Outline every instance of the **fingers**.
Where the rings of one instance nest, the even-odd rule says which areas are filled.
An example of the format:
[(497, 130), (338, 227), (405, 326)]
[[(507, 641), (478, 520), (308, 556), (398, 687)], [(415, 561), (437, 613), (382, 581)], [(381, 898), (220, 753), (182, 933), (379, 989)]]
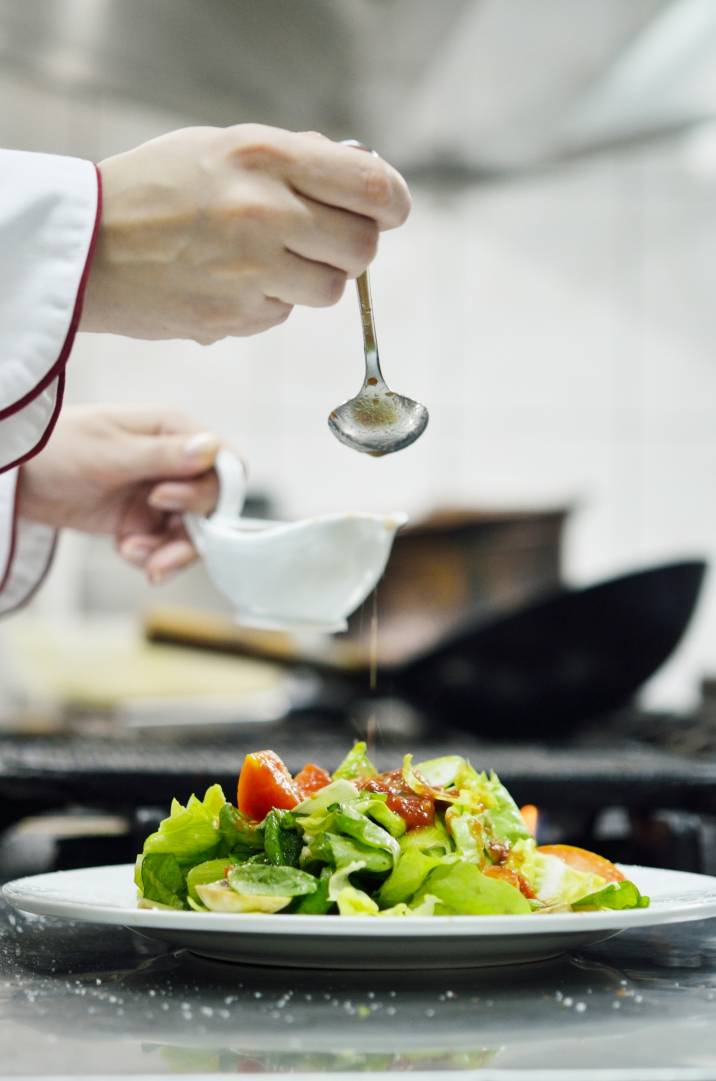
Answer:
[(379, 230), (375, 220), (321, 204), (297, 194), (295, 198), (301, 205), (303, 212), (292, 217), (285, 245), (293, 253), (306, 259), (340, 269), (353, 278), (363, 272), (376, 255), (378, 243)]
[(287, 250), (276, 261), (271, 278), (270, 288), (273, 296), (288, 304), (299, 304), (314, 307), (324, 307), (334, 305), (343, 295), (346, 282), (346, 274), (343, 270), (307, 259)]
[(382, 231), (402, 225), (410, 212), (411, 202), (407, 186), (401, 175), (380, 157), (309, 134), (289, 134), (291, 151), (287, 168), (287, 177), (295, 190), (306, 197), (374, 220)]
[(197, 557), (197, 553), (178, 522), (172, 520), (163, 532), (155, 534), (136, 534), (123, 537), (117, 544), (117, 549), (120, 555), (134, 566), (143, 569), (148, 581), (155, 585), (161, 584), (195, 561)]
[(188, 511), (199, 514), (208, 514), (214, 509), (218, 496), (218, 480), (214, 471), (190, 481), (168, 481), (157, 484), (149, 493), (147, 501), (151, 507), (166, 512), (183, 513)]
[(156, 478), (191, 477), (207, 471), (212, 467), (222, 442), (215, 433), (199, 431), (192, 434), (137, 434), (127, 441), (125, 447), (126, 460), (125, 465), (128, 475), (138, 480)]
[(117, 542), (117, 549), (120, 555), (128, 562), (135, 566), (143, 567), (149, 558), (163, 543), (162, 536), (150, 534), (135, 534), (120, 538)]
[(168, 542), (156, 550), (149, 558), (144, 567), (147, 577), (151, 583), (157, 585), (165, 582), (196, 560), (196, 552), (190, 541), (184, 538), (179, 538)]

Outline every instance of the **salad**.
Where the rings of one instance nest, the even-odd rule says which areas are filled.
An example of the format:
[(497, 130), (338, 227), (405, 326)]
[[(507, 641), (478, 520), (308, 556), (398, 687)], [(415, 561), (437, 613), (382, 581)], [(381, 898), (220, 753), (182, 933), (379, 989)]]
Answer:
[(236, 806), (227, 800), (219, 784), (209, 788), (201, 800), (192, 795), (185, 806), (173, 800), (169, 815), (146, 840), (136, 862), (135, 878), (141, 906), (208, 912), (318, 914), (346, 916), (421, 916), (522, 914), (646, 907), (650, 901), (608, 859), (571, 845), (537, 845), (535, 807), (519, 808), (495, 773), (478, 772), (464, 756), (450, 755), (415, 764), (407, 754), (400, 768), (379, 774), (369, 758), (364, 743), (356, 743), (333, 775), (310, 763), (293, 778), (277, 754), (269, 750), (246, 755), (238, 781)]

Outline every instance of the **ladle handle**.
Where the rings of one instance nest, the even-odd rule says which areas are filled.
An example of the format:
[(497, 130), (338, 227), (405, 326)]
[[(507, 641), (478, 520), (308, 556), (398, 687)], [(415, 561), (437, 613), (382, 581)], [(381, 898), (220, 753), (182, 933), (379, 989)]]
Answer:
[(219, 486), (219, 492), (216, 506), (212, 514), (206, 517), (192, 513), (183, 514), (183, 523), (190, 538), (199, 553), (203, 555), (204, 545), (204, 533), (207, 523), (219, 521), (223, 519), (234, 522), (238, 520), (245, 501), (247, 480), (245, 468), (240, 458), (226, 448), (219, 451), (215, 463)]
[[(364, 347), (366, 372), (364, 386), (371, 379), (377, 380), (380, 385), (384, 382), (380, 366), (376, 334), (373, 313), (371, 291), (367, 269), (356, 280)], [(349, 139), (343, 141), (343, 145), (359, 149), (377, 156), (375, 152), (369, 147), (356, 140)]]

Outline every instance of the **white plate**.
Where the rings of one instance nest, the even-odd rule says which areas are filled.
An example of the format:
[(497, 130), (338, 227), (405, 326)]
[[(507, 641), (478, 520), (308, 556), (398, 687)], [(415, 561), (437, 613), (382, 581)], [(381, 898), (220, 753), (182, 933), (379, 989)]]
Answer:
[(716, 917), (716, 878), (683, 872), (626, 866), (621, 869), (652, 900), (649, 909), (536, 915), (380, 918), (201, 913), (137, 908), (132, 865), (119, 865), (45, 874), (19, 879), (4, 886), (3, 893), (12, 906), (27, 912), (94, 923), (124, 926), (203, 956), (236, 962), (276, 966), (367, 969), (450, 968), (519, 963), (553, 958), (574, 948), (604, 940), (626, 929)]

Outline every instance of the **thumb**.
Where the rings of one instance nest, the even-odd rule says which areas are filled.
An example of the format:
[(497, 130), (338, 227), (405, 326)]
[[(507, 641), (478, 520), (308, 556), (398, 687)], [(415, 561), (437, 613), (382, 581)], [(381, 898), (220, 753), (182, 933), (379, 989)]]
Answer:
[(208, 432), (200, 432), (189, 435), (161, 433), (137, 436), (132, 439), (131, 458), (131, 469), (137, 480), (144, 480), (174, 477), (191, 477), (207, 471), (212, 467), (221, 445), (220, 439), (216, 434)]

